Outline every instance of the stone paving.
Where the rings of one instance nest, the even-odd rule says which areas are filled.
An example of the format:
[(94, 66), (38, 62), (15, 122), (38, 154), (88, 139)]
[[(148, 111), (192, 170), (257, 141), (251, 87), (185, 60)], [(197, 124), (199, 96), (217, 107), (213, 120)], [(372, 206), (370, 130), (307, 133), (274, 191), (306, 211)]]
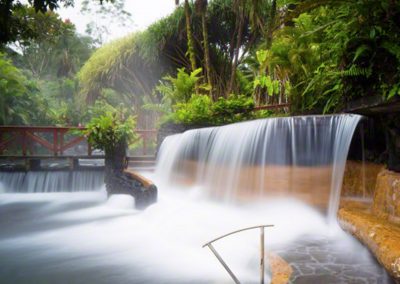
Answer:
[[(289, 247), (274, 249), (275, 252), (291, 265), (293, 272), (289, 283), (303, 284), (336, 284), (340, 283), (357, 284), (395, 284), (385, 270), (365, 248), (355, 240), (331, 239), (324, 237), (311, 237), (305, 236), (291, 244)], [(352, 241), (350, 246), (348, 241)]]

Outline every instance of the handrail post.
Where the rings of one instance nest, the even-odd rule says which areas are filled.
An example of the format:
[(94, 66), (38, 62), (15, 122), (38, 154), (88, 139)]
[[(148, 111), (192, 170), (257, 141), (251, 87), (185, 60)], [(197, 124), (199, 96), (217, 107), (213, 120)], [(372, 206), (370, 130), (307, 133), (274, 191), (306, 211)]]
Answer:
[(225, 269), (229, 274), (236, 284), (240, 284), (240, 282), (228, 266), (224, 261), (222, 258), (210, 243), (207, 245), (219, 261), (223, 266)]
[(214, 239), (203, 245), (203, 248), (207, 246), (214, 254), (230, 275), (236, 283), (240, 283), (239, 281), (223, 260), (219, 254), (217, 252), (212, 245), (212, 243), (228, 236), (241, 232), (253, 229), (260, 228), (260, 283), (264, 284), (265, 270), (265, 228), (268, 227), (272, 227), (275, 225), (260, 225), (256, 226), (248, 227), (231, 232)]
[(264, 258), (265, 254), (264, 243), (264, 227), (260, 227), (260, 283), (263, 284), (264, 284), (264, 277), (265, 267)]

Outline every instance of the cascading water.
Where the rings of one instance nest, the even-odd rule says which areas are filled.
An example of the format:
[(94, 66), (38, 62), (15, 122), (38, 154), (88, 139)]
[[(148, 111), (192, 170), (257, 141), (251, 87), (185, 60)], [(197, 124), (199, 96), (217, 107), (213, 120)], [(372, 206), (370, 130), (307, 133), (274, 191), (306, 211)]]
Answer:
[[(324, 117), (320, 116), (269, 119), (191, 131), (169, 137), (164, 141), (160, 150), (156, 174), (147, 176), (157, 184), (159, 195), (158, 202), (141, 212), (135, 210), (131, 196), (113, 196), (109, 199), (104, 191), (85, 192), (16, 194), (12, 193), (0, 194), (0, 283), (231, 283), (231, 279), (208, 250), (201, 248), (203, 244), (218, 236), (240, 228), (261, 224), (274, 224), (274, 228), (266, 230), (266, 251), (280, 254), (293, 268), (292, 283), (391, 283), (384, 271), (364, 248), (352, 238), (340, 230), (332, 230), (322, 215), (307, 204), (327, 207), (327, 201), (332, 200), (331, 210), (335, 212), (349, 142), (360, 116), (341, 115)], [(259, 279), (259, 235), (257, 231), (249, 231), (218, 241), (215, 247), (242, 283), (257, 283)], [(16, 191), (37, 191), (32, 184), (34, 180), (43, 180), (37, 176), (29, 181), (20, 174), (13, 177), (2, 175), (0, 179)], [(262, 197), (282, 197), (265, 201)]]
[(12, 193), (15, 192), (25, 193), (44, 192), (62, 192), (85, 191), (92, 191), (101, 189), (104, 183), (104, 175), (102, 171), (37, 171), (33, 172), (0, 172), (0, 192)]
[(318, 206), (327, 208), (330, 218), (334, 218), (339, 204), (340, 192), (347, 155), (353, 133), (361, 117), (357, 115), (333, 115), (331, 116), (310, 116), (266, 119), (246, 122), (218, 127), (190, 130), (184, 133), (167, 137), (160, 149), (156, 172), (163, 182), (173, 184), (187, 182), (201, 186), (211, 196), (217, 196), (226, 201), (237, 200), (251, 195), (259, 197), (272, 197), (280, 196), (296, 198)]

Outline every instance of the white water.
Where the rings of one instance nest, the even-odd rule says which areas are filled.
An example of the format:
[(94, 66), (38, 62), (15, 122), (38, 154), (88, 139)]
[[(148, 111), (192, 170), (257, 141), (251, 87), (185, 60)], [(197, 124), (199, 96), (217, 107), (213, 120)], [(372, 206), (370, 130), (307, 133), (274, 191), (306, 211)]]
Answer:
[[(17, 219), (11, 215), (14, 211), (2, 216), (17, 221), (18, 226), (0, 233), (0, 272), (3, 278), (0, 283), (112, 283), (212, 283), (230, 283), (229, 277), (209, 250), (201, 247), (204, 243), (227, 232), (250, 225), (272, 223), (277, 227), (266, 230), (266, 248), (269, 253), (276, 247), (294, 240), (304, 234), (315, 234), (327, 236), (332, 234), (321, 216), (310, 208), (295, 201), (280, 201), (269, 204), (255, 203), (244, 206), (230, 206), (198, 198), (200, 193), (193, 189), (185, 193), (175, 189), (160, 188), (161, 192), (159, 202), (140, 213), (133, 209), (133, 200), (128, 196), (115, 196), (107, 201), (104, 192), (87, 193), (5, 194), (1, 197), (0, 209), (19, 206), (22, 212), (27, 211)], [(256, 283), (258, 279), (259, 232), (257, 230), (244, 233), (218, 242), (214, 245), (243, 283)], [(354, 242), (342, 233), (336, 231), (337, 237), (351, 246)], [(20, 275), (10, 274), (13, 268), (22, 271)], [(91, 206), (76, 206), (88, 202), (93, 202)], [(366, 257), (366, 251), (356, 253)]]
[(250, 193), (266, 198), (275, 195), (278, 191), (285, 196), (295, 198), (300, 195), (311, 202), (318, 202), (317, 198), (324, 199), (324, 193), (327, 197), (328, 216), (334, 220), (338, 207), (345, 164), (351, 140), (355, 129), (361, 117), (357, 115), (334, 115), (330, 116), (311, 116), (265, 119), (218, 127), (191, 130), (184, 133), (167, 137), (161, 147), (157, 162), (156, 175), (161, 178), (162, 183), (173, 185), (183, 181), (202, 187), (204, 192), (213, 197), (217, 194), (223, 202), (237, 201), (241, 196)]
[(0, 172), (0, 192), (5, 192), (9, 193), (16, 192), (24, 193), (45, 192), (60, 192), (83, 191), (89, 191), (100, 190), (104, 183), (103, 171), (33, 171), (31, 172)]
[[(129, 196), (114, 196), (107, 200), (105, 191), (64, 193), (34, 193), (23, 194), (7, 193), (0, 195), (0, 271), (0, 283), (231, 283), (231, 279), (208, 249), (202, 248), (203, 244), (218, 236), (243, 227), (261, 224), (275, 224), (274, 228), (266, 229), (266, 250), (271, 253), (305, 236), (321, 237), (340, 243), (347, 257), (353, 257), (368, 269), (376, 265), (365, 249), (349, 236), (326, 223), (325, 217), (310, 206), (290, 197), (266, 201), (260, 198), (248, 202), (230, 203), (235, 194), (227, 192), (224, 199), (210, 198), (213, 179), (230, 185), (225, 189), (239, 191), (229, 179), (235, 179), (235, 174), (219, 177), (212, 174), (222, 164), (237, 172), (252, 161), (266, 165), (270, 163), (293, 163), (293, 156), (296, 163), (323, 165), (331, 162), (333, 154), (346, 152), (328, 138), (328, 132), (312, 129), (307, 131), (322, 140), (311, 138), (304, 139), (312, 145), (289, 144), (289, 148), (274, 138), (280, 122), (272, 122), (264, 120), (219, 128), (199, 130), (168, 138), (162, 147), (156, 175), (149, 177), (158, 185), (159, 201), (142, 212), (133, 209), (134, 200)], [(215, 246), (240, 280), (244, 283), (257, 283), (259, 275), (259, 232), (255, 230), (239, 234), (217, 242)], [(193, 154), (185, 139), (198, 144), (197, 148), (202, 166), (196, 169), (197, 181), (190, 186), (174, 184), (172, 179), (187, 174), (176, 165), (185, 160), (179, 157)], [(353, 132), (350, 127), (359, 117), (333, 117), (328, 125), (336, 125), (337, 139), (350, 143), (343, 137)], [(306, 153), (316, 155), (313, 149), (326, 148), (320, 142), (329, 144), (333, 153), (321, 151), (325, 157), (300, 157), (299, 147), (304, 147)], [(262, 145), (262, 153), (271, 153), (271, 157), (258, 157), (251, 145)], [(349, 270), (346, 262), (332, 264), (345, 271)], [(285, 133), (285, 137), (303, 140), (294, 134)], [(280, 146), (274, 153), (268, 145)], [(312, 121), (316, 118), (301, 118), (302, 121)], [(214, 149), (209, 145), (218, 145), (218, 150)], [(289, 126), (298, 123), (293, 120)], [(230, 136), (228, 129), (235, 134)], [(338, 167), (336, 177), (340, 176)], [(207, 179), (210, 174), (213, 178)]]

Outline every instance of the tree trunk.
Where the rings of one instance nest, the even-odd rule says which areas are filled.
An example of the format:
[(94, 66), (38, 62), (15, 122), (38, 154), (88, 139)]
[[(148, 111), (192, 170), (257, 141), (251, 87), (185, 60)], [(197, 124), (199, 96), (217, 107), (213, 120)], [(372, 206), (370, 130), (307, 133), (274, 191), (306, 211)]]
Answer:
[(270, 49), (271, 45), (272, 47), (273, 31), (275, 22), (276, 12), (276, 0), (273, 0), (272, 2), (270, 14), (268, 23), (267, 40), (267, 49)]
[(230, 95), (233, 89), (235, 81), (236, 74), (236, 70), (238, 63), (239, 53), (242, 40), (243, 29), (244, 23), (244, 7), (241, 8), (239, 4), (238, 6), (238, 27), (237, 40), (234, 52), (234, 57), (232, 61), (230, 78), (226, 96), (227, 97)]
[(207, 23), (207, 10), (205, 9), (202, 13), (201, 18), (202, 22), (203, 42), (204, 53), (207, 83), (209, 84), (210, 90), (209, 95), (212, 100), (216, 99), (213, 94), (213, 87), (211, 73), (210, 57), (209, 50), (208, 34)]
[[(190, 10), (189, 1), (185, 0), (184, 5), (185, 17), (186, 23), (187, 41), (189, 58), (191, 66), (191, 71), (195, 71), (197, 68), (195, 52), (193, 35), (192, 34), (190, 16)], [(196, 81), (195, 90), (195, 91), (198, 96), (199, 93), (199, 89), (198, 84)]]

